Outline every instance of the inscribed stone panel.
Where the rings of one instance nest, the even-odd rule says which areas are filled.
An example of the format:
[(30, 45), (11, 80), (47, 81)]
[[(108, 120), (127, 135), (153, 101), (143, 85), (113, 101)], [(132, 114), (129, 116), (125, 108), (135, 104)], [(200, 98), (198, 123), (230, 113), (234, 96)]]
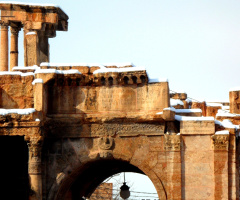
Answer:
[(215, 132), (215, 124), (213, 120), (211, 121), (181, 121), (180, 126), (180, 133), (182, 134), (189, 135), (193, 135), (198, 134), (196, 135), (205, 134), (214, 134)]

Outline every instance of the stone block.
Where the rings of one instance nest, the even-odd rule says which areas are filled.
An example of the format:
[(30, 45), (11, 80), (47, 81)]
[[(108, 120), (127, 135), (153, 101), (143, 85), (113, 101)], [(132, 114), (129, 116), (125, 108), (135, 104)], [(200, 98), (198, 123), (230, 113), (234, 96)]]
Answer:
[(182, 154), (182, 159), (183, 159), (185, 163), (208, 163), (212, 161), (213, 161), (214, 156), (214, 152), (212, 151), (205, 151), (201, 150), (203, 151), (186, 151), (182, 153), (183, 155)]
[(187, 187), (214, 187), (215, 183), (214, 185), (215, 178), (214, 180), (214, 175), (212, 174), (201, 174), (195, 175), (197, 174), (192, 175), (190, 174), (186, 174), (184, 177), (184, 185)]
[(214, 120), (206, 120), (202, 121), (181, 121), (180, 126), (180, 133), (183, 135), (200, 135), (198, 134), (205, 135), (210, 135), (215, 133), (215, 124)]
[(184, 174), (188, 175), (187, 176), (191, 175), (195, 175), (199, 176), (200, 175), (213, 174), (214, 170), (214, 165), (211, 161), (208, 163), (185, 163), (185, 166), (183, 170), (182, 168), (182, 173), (184, 169)]
[(192, 136), (182, 136), (183, 145), (183, 149), (187, 152), (188, 151), (208, 151), (212, 150), (212, 148), (211, 144), (212, 144), (210, 135), (196, 135)]
[(169, 109), (164, 109), (163, 112), (163, 119), (166, 121), (175, 121), (175, 112), (173, 110)]
[(182, 199), (195, 200), (211, 199), (213, 200), (214, 198), (214, 187), (204, 187), (196, 186), (198, 187), (185, 186), (183, 189), (184, 191), (182, 195)]

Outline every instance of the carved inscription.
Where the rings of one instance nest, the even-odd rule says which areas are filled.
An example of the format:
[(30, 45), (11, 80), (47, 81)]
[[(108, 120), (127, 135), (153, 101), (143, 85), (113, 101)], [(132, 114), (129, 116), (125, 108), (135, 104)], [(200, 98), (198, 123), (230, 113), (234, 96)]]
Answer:
[(213, 149), (216, 150), (224, 150), (228, 151), (229, 143), (229, 135), (214, 135), (210, 138), (212, 138)]
[(165, 135), (167, 134), (164, 135), (165, 141), (165, 145), (164, 147), (166, 151), (180, 151), (181, 149), (181, 140), (180, 135)]
[(98, 104), (98, 109), (101, 111), (120, 111), (126, 109), (135, 110), (136, 108), (136, 92), (133, 88), (125, 87), (119, 87), (115, 86), (117, 87), (110, 87), (112, 88), (104, 87), (99, 89)]

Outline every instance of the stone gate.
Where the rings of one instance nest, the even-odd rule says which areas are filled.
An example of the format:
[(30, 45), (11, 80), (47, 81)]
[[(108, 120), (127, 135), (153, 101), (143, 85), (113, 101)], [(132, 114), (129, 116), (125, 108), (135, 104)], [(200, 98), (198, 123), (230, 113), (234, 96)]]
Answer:
[[(145, 69), (130, 65), (85, 65), (81, 64), (77, 65), (65, 64), (53, 65), (49, 63), (48, 42), (47, 38), (55, 36), (56, 30), (67, 30), (67, 16), (60, 8), (49, 5), (32, 5), (8, 3), (1, 3), (1, 19), (0, 106), (0, 156), (2, 163), (0, 167), (2, 175), (1, 181), (4, 185), (1, 195), (9, 199), (54, 200), (75, 200), (90, 196), (100, 183), (108, 177), (120, 172), (135, 172), (145, 174), (150, 178), (156, 189), (160, 199), (239, 199), (239, 146), (238, 142), (240, 118), (240, 110), (238, 106), (240, 90), (230, 92), (230, 113), (224, 104), (211, 104), (204, 102), (192, 102), (188, 100), (186, 94), (178, 93), (170, 93), (167, 80), (150, 80)], [(24, 29), (25, 59), (25, 67), (18, 67), (17, 35), (11, 37), (10, 68), (8, 72), (8, 26)]]

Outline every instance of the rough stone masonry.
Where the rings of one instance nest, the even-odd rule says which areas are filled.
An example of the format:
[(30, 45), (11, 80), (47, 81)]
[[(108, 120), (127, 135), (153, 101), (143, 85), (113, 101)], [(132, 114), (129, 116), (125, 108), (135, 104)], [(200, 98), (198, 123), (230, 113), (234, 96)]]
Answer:
[[(49, 49), (48, 38), (55, 37), (57, 31), (67, 31), (68, 25), (68, 16), (59, 8), (52, 5), (45, 5), (10, 3), (0, 3), (1, 15), (0, 92), (0, 147), (1, 199), (62, 200), (72, 200), (90, 197), (99, 184), (108, 177), (120, 172), (136, 172), (147, 175), (151, 180), (157, 191), (159, 199), (184, 199), (191, 200), (216, 199), (239, 199), (239, 159), (240, 89), (230, 91), (230, 102), (196, 102), (190, 101), (185, 93), (170, 93), (167, 80), (150, 80), (145, 69), (136, 67), (131, 64), (93, 65), (81, 64), (77, 65), (65, 64), (54, 65), (49, 62)], [(24, 59), (25, 67), (18, 67), (18, 33), (22, 28), (24, 32)], [(10, 45), (10, 52), (8, 48), (8, 26), (11, 30)], [(10, 65), (7, 60), (10, 53)]]

